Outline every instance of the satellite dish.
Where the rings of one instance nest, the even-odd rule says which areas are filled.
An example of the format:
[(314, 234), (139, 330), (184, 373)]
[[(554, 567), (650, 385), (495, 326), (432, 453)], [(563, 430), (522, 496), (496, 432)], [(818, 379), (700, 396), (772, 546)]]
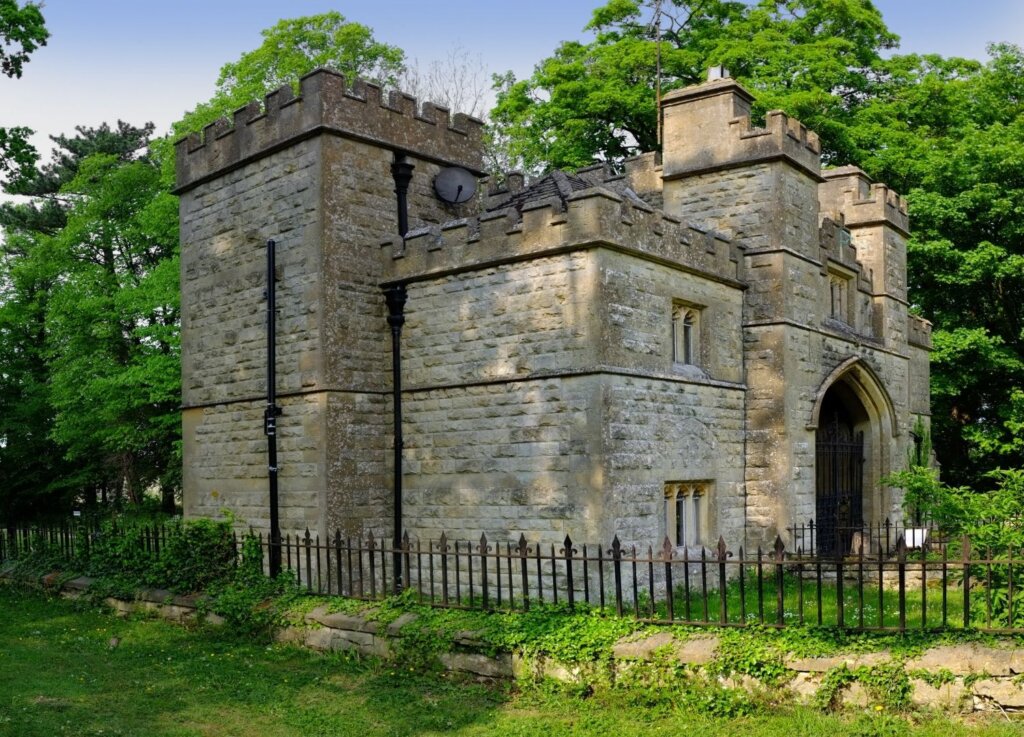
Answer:
[(459, 204), (467, 201), (474, 196), (476, 188), (476, 177), (464, 168), (452, 166), (442, 170), (434, 177), (434, 188), (437, 195), (441, 200), (451, 204)]

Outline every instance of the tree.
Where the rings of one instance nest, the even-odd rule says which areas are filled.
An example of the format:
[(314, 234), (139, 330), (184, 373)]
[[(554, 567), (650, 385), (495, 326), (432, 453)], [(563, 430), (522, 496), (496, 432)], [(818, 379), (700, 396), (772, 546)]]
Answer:
[(214, 96), (208, 101), (199, 105), (173, 127), (177, 137), (197, 130), (219, 118), (226, 116), (253, 100), (261, 100), (266, 93), (286, 84), (296, 86), (303, 75), (320, 67), (329, 67), (346, 75), (348, 79), (364, 78), (386, 87), (393, 87), (404, 68), (404, 52), (399, 48), (377, 41), (368, 27), (345, 19), (339, 12), (333, 11), (322, 14), (285, 20), (262, 32), (264, 41), (257, 49), (245, 53), (236, 61), (225, 64), (220, 71)]
[(49, 35), (45, 28), (44, 20), (38, 3), (28, 3), (21, 7), (16, 0), (0, 0), (0, 73), (9, 77), (21, 77), (23, 66), (28, 60), (30, 55), (40, 46), (44, 46)]
[(566, 42), (536, 66), (531, 78), (517, 81), (511, 73), (495, 76), (497, 103), (491, 115), (499, 136), (507, 143), (509, 159), (520, 160), (527, 169), (584, 166), (599, 160), (612, 160), (658, 148), (655, 84), (659, 56), (662, 91), (699, 83), (710, 66), (722, 65), (759, 95), (757, 114), (773, 108), (785, 109), (822, 133), (826, 160), (844, 160), (849, 151), (845, 130), (854, 111), (871, 91), (880, 50), (893, 47), (897, 40), (867, 0), (763, 0), (755, 5), (723, 0), (612, 0), (594, 11), (587, 29), (597, 32), (593, 43)]
[(457, 46), (448, 51), (445, 57), (422, 66), (415, 60), (405, 67), (396, 84), (403, 92), (415, 96), (420, 102), (429, 101), (446, 107), (454, 113), (459, 112), (478, 118), (486, 114), (484, 103), (487, 91), (487, 75), (481, 56), (473, 55), (464, 48)]
[[(115, 131), (105, 124), (97, 128), (78, 128), (76, 137), (54, 136), (57, 147), (50, 165), (23, 170), (14, 181), (5, 183), (5, 191), (28, 196), (26, 201), (8, 202), (0, 206), (0, 225), (6, 233), (0, 248), (0, 475), (6, 481), (0, 488), (0, 515), (9, 521), (67, 509), (76, 498), (92, 499), (98, 492), (117, 489), (117, 479), (100, 468), (101, 458), (72, 461), (54, 433), (58, 410), (54, 405), (53, 305), (55, 295), (71, 283), (67, 260), (57, 244), (68, 223), (68, 213), (81, 204), (82, 192), (69, 187), (90, 155), (110, 156), (121, 165), (133, 161), (145, 146), (153, 126), (138, 128), (119, 122)], [(86, 334), (98, 328), (95, 324), (82, 328)]]
[[(24, 65), (35, 50), (46, 44), (48, 35), (39, 5), (30, 2), (21, 7), (16, 0), (0, 0), (0, 73), (11, 78), (20, 78)], [(37, 153), (27, 140), (32, 133), (30, 129), (23, 127), (6, 128), (0, 127), (0, 174), (20, 168), (33, 166)]]
[(93, 478), (113, 477), (115, 490), (123, 489), (130, 501), (137, 504), (146, 488), (157, 483), (164, 492), (164, 503), (173, 510), (173, 492), (178, 484), (180, 383), (177, 204), (163, 185), (158, 164), (147, 157), (125, 163), (112, 154), (95, 154), (82, 161), (78, 173), (63, 189), (75, 195), (65, 228), (49, 243), (49, 259), (62, 276), (52, 289), (47, 317), (47, 356), (50, 366), (51, 400), (54, 411), (53, 437), (65, 450), (66, 457)]
[(1017, 46), (1001, 44), (991, 46), (988, 63), (931, 56), (901, 56), (889, 60), (874, 95), (857, 113), (851, 137), (863, 166), (873, 177), (892, 183), (909, 196), (913, 235), (908, 248), (911, 303), (935, 325), (932, 375), (934, 444), (946, 479), (953, 484), (986, 488), (994, 482), (986, 473), (996, 467), (1024, 467), (1024, 310), (1016, 295), (1024, 294), (1024, 101), (1024, 52)]

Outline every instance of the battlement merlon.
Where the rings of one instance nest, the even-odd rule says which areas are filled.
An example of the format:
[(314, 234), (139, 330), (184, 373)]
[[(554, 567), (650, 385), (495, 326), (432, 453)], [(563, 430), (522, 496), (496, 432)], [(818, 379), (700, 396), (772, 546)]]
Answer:
[(663, 176), (666, 180), (775, 160), (785, 160), (820, 182), (820, 146), (817, 134), (779, 110), (767, 112), (765, 128), (751, 128), (750, 111), (754, 97), (735, 80), (724, 78), (671, 92), (664, 96), (661, 103), (664, 119)]
[(854, 229), (879, 225), (889, 225), (905, 237), (909, 237), (909, 220), (906, 199), (883, 184), (874, 183), (862, 170), (854, 166), (845, 166), (823, 172), (824, 182), (819, 187), (819, 199), (821, 216), (836, 219), (842, 215), (848, 228)]
[(595, 187), (577, 192), (568, 198), (565, 210), (557, 197), (539, 201), (524, 207), (521, 215), (512, 208), (410, 231), (404, 239), (381, 243), (384, 258), (391, 260), (391, 278), (396, 282), (411, 282), (437, 278), (444, 275), (590, 248), (608, 248), (625, 252), (741, 288), (742, 246), (682, 222), (676, 218), (622, 197), (607, 189)]
[(232, 122), (222, 119), (205, 127), (202, 136), (193, 134), (175, 143), (177, 179), (175, 193), (182, 193), (224, 172), (308, 138), (322, 134), (350, 137), (415, 156), (444, 166), (457, 165), (479, 175), (483, 174), (482, 149), (482, 121), (459, 113), (450, 119), (447, 108), (427, 102), (418, 107), (415, 98), (394, 91), (384, 98), (379, 86), (357, 79), (349, 86), (342, 74), (326, 69), (318, 69), (301, 78), (299, 96), (295, 95), (290, 86), (285, 86), (266, 95), (264, 109), (255, 100), (234, 113)]
[(908, 325), (907, 340), (909, 344), (931, 351), (933, 347), (931, 338), (932, 330), (932, 325), (928, 320), (913, 314), (908, 314)]
[(858, 259), (857, 249), (848, 230), (841, 219), (837, 222), (828, 217), (823, 217), (819, 227), (819, 236), (823, 274), (828, 272), (826, 264), (830, 261), (837, 263), (848, 269), (856, 274), (858, 288), (866, 292), (871, 292), (871, 284), (866, 270)]

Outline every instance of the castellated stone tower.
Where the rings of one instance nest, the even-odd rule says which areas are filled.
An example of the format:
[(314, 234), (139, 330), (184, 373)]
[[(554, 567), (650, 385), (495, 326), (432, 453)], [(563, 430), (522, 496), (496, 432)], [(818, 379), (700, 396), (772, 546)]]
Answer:
[[(320, 71), (303, 78), (298, 98), (284, 91), (178, 145), (178, 191), (181, 196), (185, 506), (191, 516), (233, 509), (242, 525), (266, 528), (264, 285), (264, 241), (279, 243), (278, 306), (282, 530), (391, 536), (392, 490), (391, 353), (383, 289), (406, 289), (402, 354), (404, 528), (419, 538), (506, 539), (601, 541), (659, 545), (665, 537), (688, 549), (717, 541), (761, 545), (779, 535), (794, 546), (786, 527), (815, 517), (826, 530), (816, 545), (833, 551), (847, 545), (851, 529), (898, 514), (900, 501), (878, 479), (904, 464), (916, 422), (928, 425), (928, 325), (907, 312), (905, 267), (906, 207), (899, 198), (852, 168), (822, 173), (816, 137), (780, 113), (769, 113), (764, 130), (750, 127), (750, 94), (729, 78), (666, 95), (664, 155), (644, 154), (615, 171), (599, 166), (572, 173), (555, 172), (528, 184), (515, 176), (464, 205), (446, 205), (431, 190), (435, 174), (452, 164), (481, 174), (480, 123), (411, 101)], [(398, 156), (414, 166), (409, 198), (410, 232), (399, 238), (392, 166)]]
[(431, 178), (443, 166), (458, 165), (478, 173), (481, 167), (480, 122), (459, 115), (450, 121), (448, 112), (398, 94), (382, 101), (379, 88), (361, 83), (349, 87), (340, 75), (323, 70), (303, 78), (298, 97), (287, 86), (267, 96), (263, 110), (255, 103), (237, 112), (231, 125), (222, 120), (176, 146), (181, 225), (184, 478), (186, 515), (216, 515), (225, 507), (235, 511), (241, 524), (267, 526), (266, 440), (261, 427), (266, 393), (265, 300), (265, 241), (272, 238), (278, 242), (278, 390), (284, 414), (279, 420), (282, 531), (341, 529), (350, 533), (390, 525), (387, 444), (389, 436), (390, 347), (380, 284), (390, 274), (389, 263), (381, 257), (379, 242), (396, 234), (395, 184), (390, 169), (398, 153), (416, 167), (409, 195), (409, 213), (422, 221), (439, 222), (456, 216), (432, 195)]
[[(929, 325), (908, 313), (906, 291), (907, 211), (905, 201), (852, 166), (822, 173), (817, 135), (779, 111), (768, 112), (764, 128), (750, 127), (751, 94), (727, 77), (665, 96), (664, 202), (666, 211), (696, 218), (745, 245), (743, 343), (747, 433), (745, 483), (748, 537), (765, 544), (796, 520), (817, 520), (827, 546), (843, 542), (837, 529), (899, 518), (901, 500), (880, 484), (881, 477), (905, 466), (914, 424), (929, 417), (928, 378)], [(857, 440), (862, 434), (862, 446), (856, 453), (859, 469), (827, 456), (829, 440)], [(856, 475), (853, 493), (834, 494), (835, 475)]]

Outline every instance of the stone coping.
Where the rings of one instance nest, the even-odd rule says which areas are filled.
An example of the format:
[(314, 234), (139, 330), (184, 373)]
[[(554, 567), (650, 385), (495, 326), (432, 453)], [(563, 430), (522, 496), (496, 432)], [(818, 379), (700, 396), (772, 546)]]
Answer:
[[(783, 663), (792, 675), (782, 686), (800, 703), (812, 703), (829, 674), (841, 668), (852, 672), (901, 667), (910, 681), (912, 705), (958, 712), (985, 711), (1024, 711), (1024, 643), (1006, 640), (995, 646), (971, 642), (935, 646), (910, 659), (899, 659), (886, 650), (815, 657), (786, 656)], [(386, 659), (393, 658), (404, 628), (416, 620), (416, 615), (408, 611), (387, 624), (376, 620), (377, 610), (370, 605), (363, 613), (332, 612), (323, 604), (305, 614), (301, 623), (291, 625), (276, 633), (275, 640), (321, 651), (339, 651)], [(584, 684), (594, 674), (585, 667), (560, 663), (548, 658), (528, 659), (518, 652), (494, 652), (476, 632), (462, 631), (452, 636), (450, 648), (437, 656), (443, 669), (484, 681), (545, 678)], [(717, 660), (722, 640), (712, 631), (680, 637), (668, 630), (624, 637), (613, 646), (610, 676), (657, 662), (684, 666), (696, 673), (706, 670)], [(224, 620), (215, 614), (199, 612), (200, 595), (179, 596), (162, 589), (144, 589), (131, 600), (108, 598), (104, 601), (119, 616), (143, 611), (177, 623), (223, 624)], [(85, 576), (62, 581), (59, 572), (41, 577), (37, 583), (68, 598), (80, 598), (94, 582)], [(863, 708), (874, 706), (865, 687), (855, 679), (838, 694), (842, 705)], [(770, 687), (744, 674), (718, 678), (724, 686), (765, 692)], [(0, 581), (13, 582), (11, 568), (0, 568)]]

